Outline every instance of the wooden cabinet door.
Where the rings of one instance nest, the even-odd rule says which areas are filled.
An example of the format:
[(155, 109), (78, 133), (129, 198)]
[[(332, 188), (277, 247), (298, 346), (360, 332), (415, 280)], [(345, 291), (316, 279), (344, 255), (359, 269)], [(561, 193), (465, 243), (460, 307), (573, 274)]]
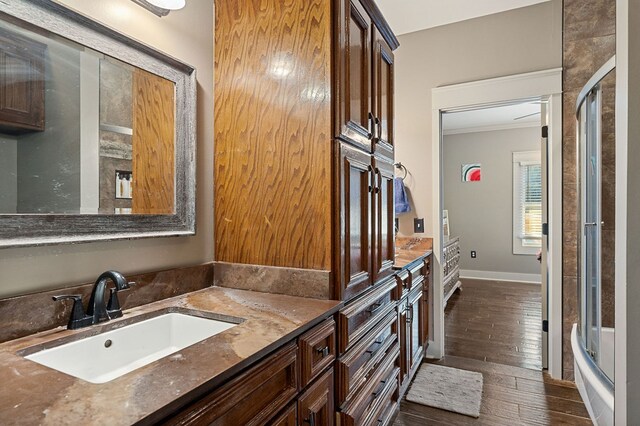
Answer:
[(375, 144), (374, 149), (377, 154), (393, 159), (394, 153), (394, 57), (393, 52), (388, 44), (374, 27), (373, 60), (373, 93), (374, 115), (373, 119), (374, 127), (373, 133)]
[(402, 388), (408, 385), (407, 381), (409, 373), (411, 359), (410, 358), (411, 353), (410, 346), (410, 324), (408, 320), (409, 318), (407, 297), (405, 297), (398, 303), (398, 325), (400, 348), (399, 364), (400, 370), (399, 376), (400, 386)]
[(409, 355), (409, 369), (410, 375), (413, 374), (418, 367), (422, 360), (424, 348), (422, 326), (422, 310), (423, 298), (424, 296), (421, 288), (409, 296), (409, 301), (408, 310), (409, 318), (407, 318), (409, 337), (408, 335)]
[(371, 153), (371, 142), (373, 135), (373, 123), (371, 71), (372, 21), (359, 0), (338, 0), (339, 4), (336, 23), (337, 46), (335, 50), (336, 76), (336, 94), (335, 98), (336, 124), (337, 137), (353, 144)]
[(429, 256), (425, 260), (425, 278), (423, 284), (423, 296), (421, 305), (422, 307), (421, 317), (422, 337), (422, 341), (426, 351), (429, 340), (429, 328), (430, 314), (429, 303), (430, 299), (431, 279), (431, 270), (430, 272), (431, 260)]
[(2, 71), (0, 75), (0, 130), (7, 133), (16, 134), (31, 131), (45, 131), (45, 71), (44, 60), (46, 45), (39, 43), (8, 30), (0, 29), (0, 67)]
[(297, 403), (293, 402), (281, 413), (273, 420), (267, 423), (271, 426), (297, 426)]
[(330, 369), (313, 384), (298, 400), (298, 425), (303, 426), (333, 426), (335, 418), (334, 401), (334, 380), (333, 369)]
[(392, 163), (374, 159), (374, 190), (373, 225), (374, 229), (373, 236), (374, 241), (373, 248), (374, 257), (373, 262), (374, 272), (373, 279), (374, 283), (382, 279), (392, 275), (395, 256), (394, 219), (394, 168)]
[(338, 298), (344, 300), (356, 295), (372, 285), (372, 212), (373, 168), (371, 162), (371, 156), (341, 143), (339, 161), (339, 186), (340, 208), (339, 220), (340, 224), (339, 235), (340, 240), (339, 251), (340, 276), (336, 285), (339, 291)]

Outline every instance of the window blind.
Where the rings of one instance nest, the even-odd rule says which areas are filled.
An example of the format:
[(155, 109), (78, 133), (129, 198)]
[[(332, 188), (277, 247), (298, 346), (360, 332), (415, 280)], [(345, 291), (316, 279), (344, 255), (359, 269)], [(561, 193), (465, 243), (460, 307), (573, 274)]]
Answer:
[(520, 227), (519, 231), (522, 241), (522, 245), (528, 247), (540, 247), (542, 232), (542, 186), (541, 165), (538, 163), (520, 163)]

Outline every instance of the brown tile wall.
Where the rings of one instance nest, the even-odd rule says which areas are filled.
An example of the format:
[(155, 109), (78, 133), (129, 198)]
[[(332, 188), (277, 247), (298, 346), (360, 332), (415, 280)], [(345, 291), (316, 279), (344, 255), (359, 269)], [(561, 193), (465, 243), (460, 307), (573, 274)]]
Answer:
[[(85, 308), (87, 305), (94, 283), (88, 283), (60, 289), (3, 299), (0, 299), (0, 342), (6, 341), (26, 336), (38, 332), (66, 325), (71, 313), (72, 302), (52, 302), (52, 296), (66, 294), (78, 294), (83, 296)], [(201, 265), (135, 275), (126, 275), (127, 279), (136, 283), (132, 288), (119, 294), (119, 299), (122, 309), (128, 309), (212, 286), (213, 282), (213, 263)]]
[[(564, 30), (563, 37), (563, 166), (563, 227), (564, 231), (563, 244), (563, 378), (572, 380), (574, 376), (573, 367), (573, 357), (570, 344), (570, 333), (572, 325), (577, 321), (577, 205), (575, 106), (578, 93), (591, 77), (615, 52), (615, 0), (564, 0), (563, 23)], [(612, 299), (612, 287), (603, 282), (605, 305), (603, 312), (613, 312)], [(605, 162), (610, 161), (611, 156), (605, 157), (613, 151), (605, 147), (613, 144), (603, 143), (603, 155)], [(609, 232), (603, 240), (603, 244), (611, 244), (610, 237), (613, 233)]]

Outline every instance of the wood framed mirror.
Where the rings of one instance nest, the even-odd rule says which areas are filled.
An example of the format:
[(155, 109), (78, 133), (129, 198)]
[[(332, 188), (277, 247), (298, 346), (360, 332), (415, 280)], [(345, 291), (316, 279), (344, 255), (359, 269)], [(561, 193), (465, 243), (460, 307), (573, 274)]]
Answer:
[(195, 235), (196, 75), (194, 68), (54, 2), (46, 0), (12, 0), (0, 6), (0, 248), (152, 237)]

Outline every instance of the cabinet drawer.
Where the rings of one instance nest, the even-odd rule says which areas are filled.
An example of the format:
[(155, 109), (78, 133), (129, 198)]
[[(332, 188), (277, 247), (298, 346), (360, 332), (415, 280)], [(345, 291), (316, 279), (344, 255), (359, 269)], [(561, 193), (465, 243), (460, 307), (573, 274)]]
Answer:
[(411, 281), (411, 288), (415, 285), (420, 281), (424, 280), (426, 278), (430, 275), (431, 269), (430, 257), (428, 256), (421, 261), (413, 265), (409, 268), (409, 272)]
[(297, 347), (296, 343), (291, 343), (268, 357), (203, 398), (187, 407), (173, 418), (166, 420), (164, 424), (185, 425), (257, 425), (265, 423), (285, 407), (297, 395)]
[(393, 386), (388, 393), (385, 393), (385, 397), (382, 401), (381, 408), (376, 416), (377, 422), (374, 421), (373, 425), (380, 426), (385, 426), (390, 425), (399, 407), (398, 399), (399, 400), (397, 380)]
[(329, 319), (303, 335), (299, 339), (299, 357), (301, 369), (300, 380), (300, 389), (306, 386), (325, 369), (331, 365), (336, 357), (336, 347), (335, 324), (334, 319)]
[(431, 254), (424, 259), (423, 275), (425, 275), (425, 277), (429, 277), (431, 273)]
[(423, 278), (423, 272), (424, 264), (421, 260), (420, 262), (414, 264), (409, 267), (409, 273), (411, 278), (412, 284), (418, 280)]
[(396, 300), (401, 298), (404, 291), (408, 291), (411, 286), (411, 283), (409, 271), (403, 269), (397, 272), (395, 276), (397, 284), (397, 291), (395, 296)]
[(364, 385), (380, 363), (389, 349), (397, 340), (397, 316), (395, 311), (391, 312), (351, 349), (337, 361), (337, 374), (338, 378), (336, 391), (338, 404), (340, 406)]
[(335, 418), (334, 399), (334, 380), (333, 369), (330, 369), (316, 381), (309, 388), (298, 400), (298, 425), (324, 426), (333, 426)]
[(389, 351), (380, 366), (375, 372), (363, 388), (351, 399), (347, 402), (340, 413), (341, 425), (346, 426), (356, 426), (369, 425), (378, 423), (377, 415), (380, 410), (380, 406), (397, 390), (398, 382), (399, 369), (396, 365), (400, 350), (397, 342)]
[(273, 420), (267, 423), (272, 426), (297, 426), (297, 403), (293, 402), (282, 412)]
[(391, 278), (378, 286), (372, 289), (341, 310), (338, 314), (338, 325), (339, 329), (338, 340), (338, 352), (341, 354), (351, 347), (361, 338), (377, 323), (396, 307), (392, 301), (392, 293), (397, 286), (395, 278)]

